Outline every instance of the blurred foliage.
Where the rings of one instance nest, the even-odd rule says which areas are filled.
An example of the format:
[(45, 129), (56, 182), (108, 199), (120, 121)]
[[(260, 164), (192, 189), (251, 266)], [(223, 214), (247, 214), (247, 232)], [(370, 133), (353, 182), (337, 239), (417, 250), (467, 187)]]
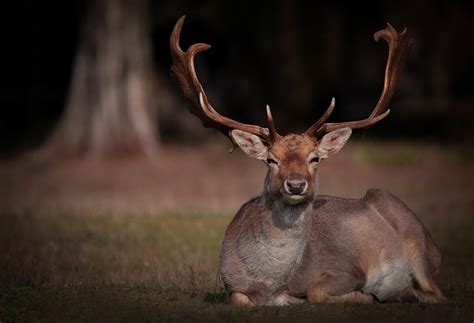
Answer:
[[(420, 166), (426, 164), (429, 159), (434, 157), (426, 154), (433, 154), (422, 146), (427, 145), (422, 142), (415, 142), (397, 141), (386, 144), (379, 140), (373, 141), (355, 140), (352, 144), (351, 151), (353, 155), (354, 161), (358, 163), (362, 166), (374, 166), (382, 168), (390, 168), (395, 169)], [(444, 145), (437, 154), (436, 158), (438, 158), (440, 163), (450, 166), (470, 166), (474, 160), (474, 154), (472, 150), (469, 146), (461, 145), (458, 143), (453, 143), (453, 145)]]
[(448, 147), (446, 150), (446, 154), (444, 155), (445, 159), (449, 164), (454, 165), (463, 165), (472, 164), (474, 161), (474, 153), (471, 147), (465, 146), (467, 147)]
[(422, 153), (416, 144), (406, 144), (390, 145), (390, 147), (385, 146), (373, 143), (374, 142), (358, 142), (353, 145), (354, 160), (364, 165), (375, 166), (389, 168), (397, 168), (417, 165), (422, 157)]

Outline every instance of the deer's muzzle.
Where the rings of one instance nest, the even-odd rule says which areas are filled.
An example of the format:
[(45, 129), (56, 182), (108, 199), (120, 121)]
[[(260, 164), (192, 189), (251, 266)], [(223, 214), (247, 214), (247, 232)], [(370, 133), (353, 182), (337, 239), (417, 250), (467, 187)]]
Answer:
[(302, 195), (306, 193), (308, 186), (308, 184), (306, 180), (300, 175), (295, 174), (291, 174), (284, 182), (284, 188), (287, 194), (292, 195)]

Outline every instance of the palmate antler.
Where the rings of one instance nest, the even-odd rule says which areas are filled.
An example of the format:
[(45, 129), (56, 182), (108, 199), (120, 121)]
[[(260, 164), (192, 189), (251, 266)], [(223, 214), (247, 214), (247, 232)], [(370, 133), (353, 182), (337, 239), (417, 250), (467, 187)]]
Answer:
[[(184, 53), (180, 47), (179, 39), (185, 16), (182, 16), (176, 23), (170, 38), (170, 46), (173, 63), (171, 68), (172, 74), (177, 81), (188, 103), (191, 112), (197, 116), (205, 127), (211, 127), (217, 129), (225, 135), (230, 137), (230, 131), (236, 129), (253, 134), (262, 138), (269, 146), (281, 137), (276, 131), (269, 106), (267, 106), (267, 112), (268, 128), (241, 123), (221, 115), (210, 104), (203, 88), (197, 77), (194, 65), (194, 58), (196, 54), (211, 48), (208, 44), (200, 43), (192, 45)], [(318, 138), (329, 132), (342, 128), (348, 127), (352, 129), (366, 128), (385, 118), (389, 113), (388, 104), (395, 90), (402, 69), (407, 48), (407, 43), (405, 35), (406, 29), (400, 34), (388, 23), (387, 28), (374, 34), (375, 42), (382, 38), (389, 43), (389, 52), (385, 75), (384, 89), (376, 106), (368, 118), (362, 120), (337, 123), (326, 123), (335, 106), (335, 100), (332, 99), (331, 104), (321, 118), (312, 125), (304, 134)]]
[(229, 132), (234, 129), (241, 130), (256, 135), (260, 137), (270, 144), (280, 137), (277, 133), (273, 124), (270, 108), (267, 105), (267, 113), (269, 128), (266, 128), (254, 125), (244, 124), (223, 116), (216, 111), (209, 102), (204, 90), (197, 77), (194, 65), (194, 58), (197, 53), (209, 49), (211, 45), (200, 43), (190, 46), (186, 52), (182, 51), (179, 44), (180, 33), (186, 16), (182, 16), (175, 25), (170, 40), (170, 45), (173, 64), (171, 68), (172, 74), (179, 84), (181, 89), (189, 104), (190, 111), (197, 116), (205, 127), (211, 127), (217, 129), (225, 135), (230, 137)]
[(320, 119), (313, 124), (304, 134), (319, 138), (328, 132), (347, 127), (353, 129), (357, 129), (366, 128), (378, 122), (384, 118), (389, 114), (388, 104), (393, 95), (403, 67), (406, 53), (408, 47), (405, 34), (406, 27), (402, 33), (399, 33), (387, 22), (387, 28), (379, 31), (374, 34), (374, 38), (377, 43), (381, 39), (387, 40), (389, 47), (389, 53), (385, 72), (384, 87), (378, 102), (374, 109), (368, 118), (362, 120), (337, 123), (326, 123), (334, 108), (335, 104), (334, 97), (329, 107)]

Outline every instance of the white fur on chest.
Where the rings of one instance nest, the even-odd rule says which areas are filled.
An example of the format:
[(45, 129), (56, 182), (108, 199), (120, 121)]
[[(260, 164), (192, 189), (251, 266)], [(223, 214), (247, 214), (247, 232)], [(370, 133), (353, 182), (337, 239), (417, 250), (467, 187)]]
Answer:
[[(272, 290), (276, 290), (287, 284), (289, 279), (295, 271), (301, 262), (302, 257), (306, 244), (306, 227), (301, 223), (294, 227), (283, 230), (270, 227), (262, 228), (260, 233), (253, 237), (251, 244), (247, 239), (246, 243), (241, 244), (238, 249), (238, 255), (245, 267), (247, 273), (253, 278), (256, 283), (263, 284)], [(301, 220), (305, 217), (303, 213)]]

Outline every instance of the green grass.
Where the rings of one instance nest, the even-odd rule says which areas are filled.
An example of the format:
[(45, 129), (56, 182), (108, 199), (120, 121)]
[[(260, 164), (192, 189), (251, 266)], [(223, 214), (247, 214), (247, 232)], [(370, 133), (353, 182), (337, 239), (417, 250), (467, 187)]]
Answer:
[(434, 305), (412, 304), (346, 305), (342, 304), (302, 305), (279, 308), (267, 307), (236, 309), (226, 305), (226, 295), (217, 276), (218, 252), (220, 243), (231, 216), (227, 214), (165, 214), (134, 216), (123, 214), (63, 214), (39, 215), (31, 212), (0, 214), (0, 321), (180, 321), (289, 321), (378, 321), (383, 320), (406, 321), (420, 321), (471, 322), (474, 318), (474, 292), (472, 250), (474, 243), (474, 221), (468, 217), (433, 221), (426, 223), (444, 255), (442, 269), (437, 279), (441, 288), (449, 299), (446, 303)]
[(422, 154), (418, 148), (413, 144), (409, 145), (398, 144), (385, 147), (379, 144), (363, 142), (359, 142), (353, 146), (354, 154), (354, 160), (363, 165), (377, 166), (387, 168), (396, 168), (412, 166), (420, 162)]
[(383, 142), (358, 140), (349, 147), (352, 149), (352, 158), (360, 165), (366, 165), (380, 167), (390, 169), (404, 169), (410, 167), (415, 167), (427, 162), (431, 158), (436, 158), (440, 162), (446, 165), (453, 166), (470, 166), (474, 160), (474, 153), (470, 146), (465, 146), (457, 144), (443, 146), (441, 150), (434, 149), (433, 144), (430, 150), (428, 145), (422, 143), (404, 142), (396, 142), (388, 144), (384, 144)]

